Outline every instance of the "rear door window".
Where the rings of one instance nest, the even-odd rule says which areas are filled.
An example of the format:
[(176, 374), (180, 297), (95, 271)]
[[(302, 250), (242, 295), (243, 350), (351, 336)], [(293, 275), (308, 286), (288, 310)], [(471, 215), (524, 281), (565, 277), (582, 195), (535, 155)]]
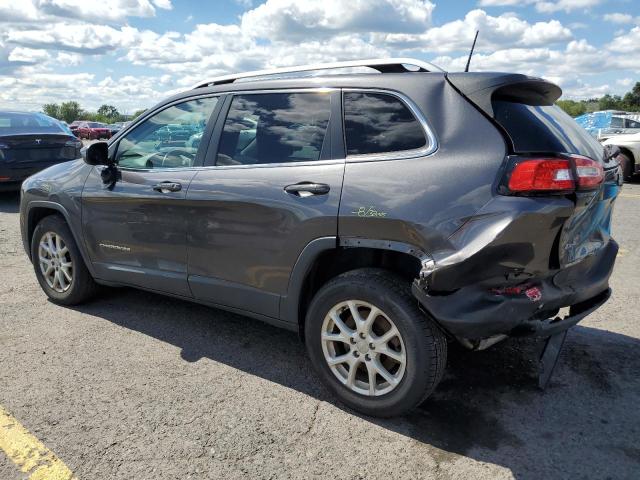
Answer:
[(248, 165), (299, 162), (320, 160), (330, 115), (330, 93), (269, 93), (234, 95), (220, 139), (216, 161), (216, 165)]
[(419, 149), (427, 146), (427, 139), (423, 127), (403, 101), (394, 95), (370, 92), (344, 92), (343, 97), (345, 138), (347, 155), (354, 155), (377, 154)]

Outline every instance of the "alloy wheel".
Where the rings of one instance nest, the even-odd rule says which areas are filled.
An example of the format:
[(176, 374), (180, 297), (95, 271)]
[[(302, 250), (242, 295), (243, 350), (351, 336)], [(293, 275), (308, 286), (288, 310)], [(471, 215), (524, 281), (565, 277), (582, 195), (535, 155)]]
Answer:
[(321, 331), (321, 341), (325, 360), (333, 373), (341, 383), (354, 392), (368, 396), (379, 396), (391, 392), (401, 383), (406, 367), (406, 353), (402, 336), (393, 321), (381, 310), (370, 303), (358, 300), (349, 300), (336, 305), (329, 311), (324, 320)]
[(73, 264), (69, 250), (63, 239), (57, 233), (49, 231), (45, 233), (41, 238), (38, 248), (38, 259), (41, 272), (48, 286), (59, 293), (65, 293), (70, 287), (73, 280)]

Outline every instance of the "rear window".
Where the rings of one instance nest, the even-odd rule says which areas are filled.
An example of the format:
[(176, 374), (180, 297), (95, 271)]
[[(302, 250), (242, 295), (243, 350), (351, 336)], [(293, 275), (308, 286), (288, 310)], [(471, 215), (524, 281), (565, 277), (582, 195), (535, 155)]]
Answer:
[(495, 99), (492, 103), (496, 121), (506, 130), (512, 141), (515, 152), (520, 153), (561, 153), (578, 154), (599, 160), (603, 158), (603, 147), (574, 120), (557, 106), (535, 106), (514, 102)]
[(65, 126), (60, 122), (43, 114), (31, 113), (18, 113), (0, 112), (0, 135), (8, 135), (27, 134), (36, 133), (34, 134), (47, 133), (56, 134), (69, 133)]
[(418, 149), (424, 147), (427, 143), (424, 130), (407, 106), (398, 98), (389, 94), (361, 92), (347, 92), (343, 95), (345, 136), (347, 155), (375, 154)]

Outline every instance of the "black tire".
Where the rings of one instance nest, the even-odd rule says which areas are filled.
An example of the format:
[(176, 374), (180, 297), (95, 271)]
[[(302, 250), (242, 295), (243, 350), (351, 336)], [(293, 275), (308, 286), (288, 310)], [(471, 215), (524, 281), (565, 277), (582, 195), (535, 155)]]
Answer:
[(633, 174), (633, 162), (626, 153), (620, 153), (617, 157), (618, 161), (621, 166), (623, 175), (623, 179), (626, 181), (631, 181)]
[[(358, 269), (337, 276), (322, 287), (313, 298), (307, 313), (305, 327), (305, 340), (308, 353), (315, 368), (323, 383), (345, 404), (357, 411), (374, 417), (389, 417), (403, 414), (422, 403), (433, 391), (441, 379), (446, 365), (447, 343), (446, 338), (440, 328), (419, 309), (417, 301), (411, 294), (409, 282), (387, 271), (378, 269)], [(328, 365), (324, 355), (321, 338), (322, 327), (325, 317), (333, 307), (346, 300), (358, 300), (369, 303), (383, 311), (393, 322), (402, 336), (406, 357), (406, 365), (403, 377), (394, 389), (380, 396), (370, 396), (353, 391), (340, 381)]]
[[(63, 305), (75, 305), (90, 299), (96, 292), (98, 287), (88, 270), (79, 251), (74, 238), (66, 222), (58, 215), (52, 215), (44, 218), (35, 227), (31, 242), (31, 248), (32, 262), (36, 276), (41, 287), (46, 294), (53, 302)], [(55, 233), (62, 239), (67, 248), (73, 266), (71, 280), (67, 290), (61, 292), (57, 291), (48, 284), (40, 267), (39, 256), (39, 244), (44, 235), (49, 232)]]

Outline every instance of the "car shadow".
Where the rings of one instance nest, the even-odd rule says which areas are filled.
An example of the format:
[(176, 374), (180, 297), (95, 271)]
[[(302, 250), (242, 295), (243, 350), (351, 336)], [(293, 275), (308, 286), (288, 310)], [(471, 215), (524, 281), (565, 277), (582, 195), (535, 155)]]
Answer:
[(0, 192), (0, 212), (5, 213), (17, 213), (19, 210), (20, 195), (19, 192), (9, 191), (11, 192)]
[(631, 472), (640, 472), (640, 449), (637, 445), (640, 429), (638, 406), (640, 398), (640, 340), (603, 330), (578, 326), (571, 330), (550, 387), (544, 393), (536, 388), (537, 360), (541, 344), (528, 339), (509, 340), (487, 351), (470, 352), (454, 345), (450, 349), (446, 375), (436, 391), (422, 406), (406, 416), (390, 419), (377, 419), (360, 415), (337, 402), (320, 384), (295, 333), (282, 330), (245, 317), (158, 295), (126, 288), (106, 290), (98, 299), (75, 309), (179, 347), (185, 363), (207, 358), (293, 389), (334, 405), (366, 421), (411, 438), (428, 446), (429, 452), (439, 464), (451, 464), (461, 455), (505, 467), (518, 479), (557, 478), (632, 478)]

